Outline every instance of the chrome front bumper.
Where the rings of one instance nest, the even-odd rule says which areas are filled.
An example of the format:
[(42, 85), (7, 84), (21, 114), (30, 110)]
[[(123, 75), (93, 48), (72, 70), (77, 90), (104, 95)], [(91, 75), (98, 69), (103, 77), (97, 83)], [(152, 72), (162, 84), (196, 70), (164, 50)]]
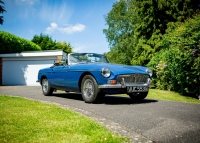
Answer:
[(115, 84), (113, 85), (109, 84), (105, 84), (103, 85), (99, 85), (98, 88), (125, 88), (131, 86), (141, 86), (139, 87), (144, 86), (148, 87), (147, 86), (149, 87), (149, 84), (124, 84), (126, 85), (119, 84)]
[(140, 84), (134, 83), (126, 83), (123, 78), (122, 82), (121, 80), (121, 83), (115, 84), (106, 84), (100, 85), (97, 87), (102, 89), (103, 88), (119, 88), (134, 87), (138, 87), (136, 86), (140, 87), (144, 86), (142, 87), (150, 87), (151, 81), (150, 77), (147, 82), (147, 83)]

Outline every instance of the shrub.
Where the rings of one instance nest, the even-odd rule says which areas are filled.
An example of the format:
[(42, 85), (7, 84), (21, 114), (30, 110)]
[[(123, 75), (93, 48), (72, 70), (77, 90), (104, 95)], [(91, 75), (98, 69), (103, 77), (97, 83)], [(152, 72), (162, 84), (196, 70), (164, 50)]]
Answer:
[(154, 56), (151, 60), (148, 65), (155, 71), (154, 77), (154, 83), (157, 88), (162, 89), (166, 89), (175, 91), (180, 93), (184, 95), (196, 96), (200, 95), (200, 23), (200, 16), (196, 16), (194, 19), (190, 19), (184, 23), (171, 23), (168, 28), (167, 33), (165, 34), (160, 46), (161, 51)]
[(39, 46), (32, 42), (28, 40), (21, 38), (9, 33), (4, 31), (0, 31), (0, 52), (1, 54), (6, 53), (19, 53), (23, 51), (39, 51), (42, 49)]

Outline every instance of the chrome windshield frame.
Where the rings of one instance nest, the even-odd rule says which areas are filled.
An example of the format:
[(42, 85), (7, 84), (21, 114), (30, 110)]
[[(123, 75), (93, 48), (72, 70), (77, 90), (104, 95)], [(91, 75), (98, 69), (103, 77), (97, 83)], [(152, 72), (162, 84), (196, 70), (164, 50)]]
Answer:
[(79, 59), (74, 58), (74, 61), (76, 62), (72, 62), (72, 58), (71, 60), (73, 54), (74, 55), (79, 55), (80, 54), (80, 56), (83, 55), (83, 56), (88, 55), (96, 55), (97, 58), (102, 57), (102, 61), (101, 62), (106, 63), (109, 63), (109, 61), (106, 56), (105, 56), (101, 54), (93, 53), (69, 53), (68, 56), (68, 65), (82, 64), (91, 63), (96, 63), (94, 62), (100, 63), (100, 62), (96, 61), (95, 62), (90, 61), (83, 61), (85, 62), (79, 61), (75, 61)]

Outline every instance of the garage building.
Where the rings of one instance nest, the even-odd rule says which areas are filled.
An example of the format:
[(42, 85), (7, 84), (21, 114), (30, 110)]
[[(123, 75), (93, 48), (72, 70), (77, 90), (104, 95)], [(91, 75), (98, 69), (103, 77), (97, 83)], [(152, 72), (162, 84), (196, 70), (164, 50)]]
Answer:
[(49, 67), (53, 65), (55, 61), (56, 61), (61, 59), (63, 55), (67, 54), (61, 50), (53, 50), (51, 51), (42, 51), (26, 52), (18, 53), (4, 54), (0, 54), (0, 85), (4, 85), (9, 86), (16, 85), (35, 86), (39, 86), (40, 84), (36, 82), (39, 69)]

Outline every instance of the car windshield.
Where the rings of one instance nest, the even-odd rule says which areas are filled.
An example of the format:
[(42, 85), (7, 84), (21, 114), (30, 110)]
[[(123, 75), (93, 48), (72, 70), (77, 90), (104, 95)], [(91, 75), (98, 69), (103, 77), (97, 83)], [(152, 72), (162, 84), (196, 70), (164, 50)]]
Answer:
[(80, 64), (89, 63), (99, 62), (108, 63), (108, 61), (104, 55), (91, 53), (72, 53), (74, 54), (70, 54), (69, 57), (69, 64), (79, 64), (82, 63)]

